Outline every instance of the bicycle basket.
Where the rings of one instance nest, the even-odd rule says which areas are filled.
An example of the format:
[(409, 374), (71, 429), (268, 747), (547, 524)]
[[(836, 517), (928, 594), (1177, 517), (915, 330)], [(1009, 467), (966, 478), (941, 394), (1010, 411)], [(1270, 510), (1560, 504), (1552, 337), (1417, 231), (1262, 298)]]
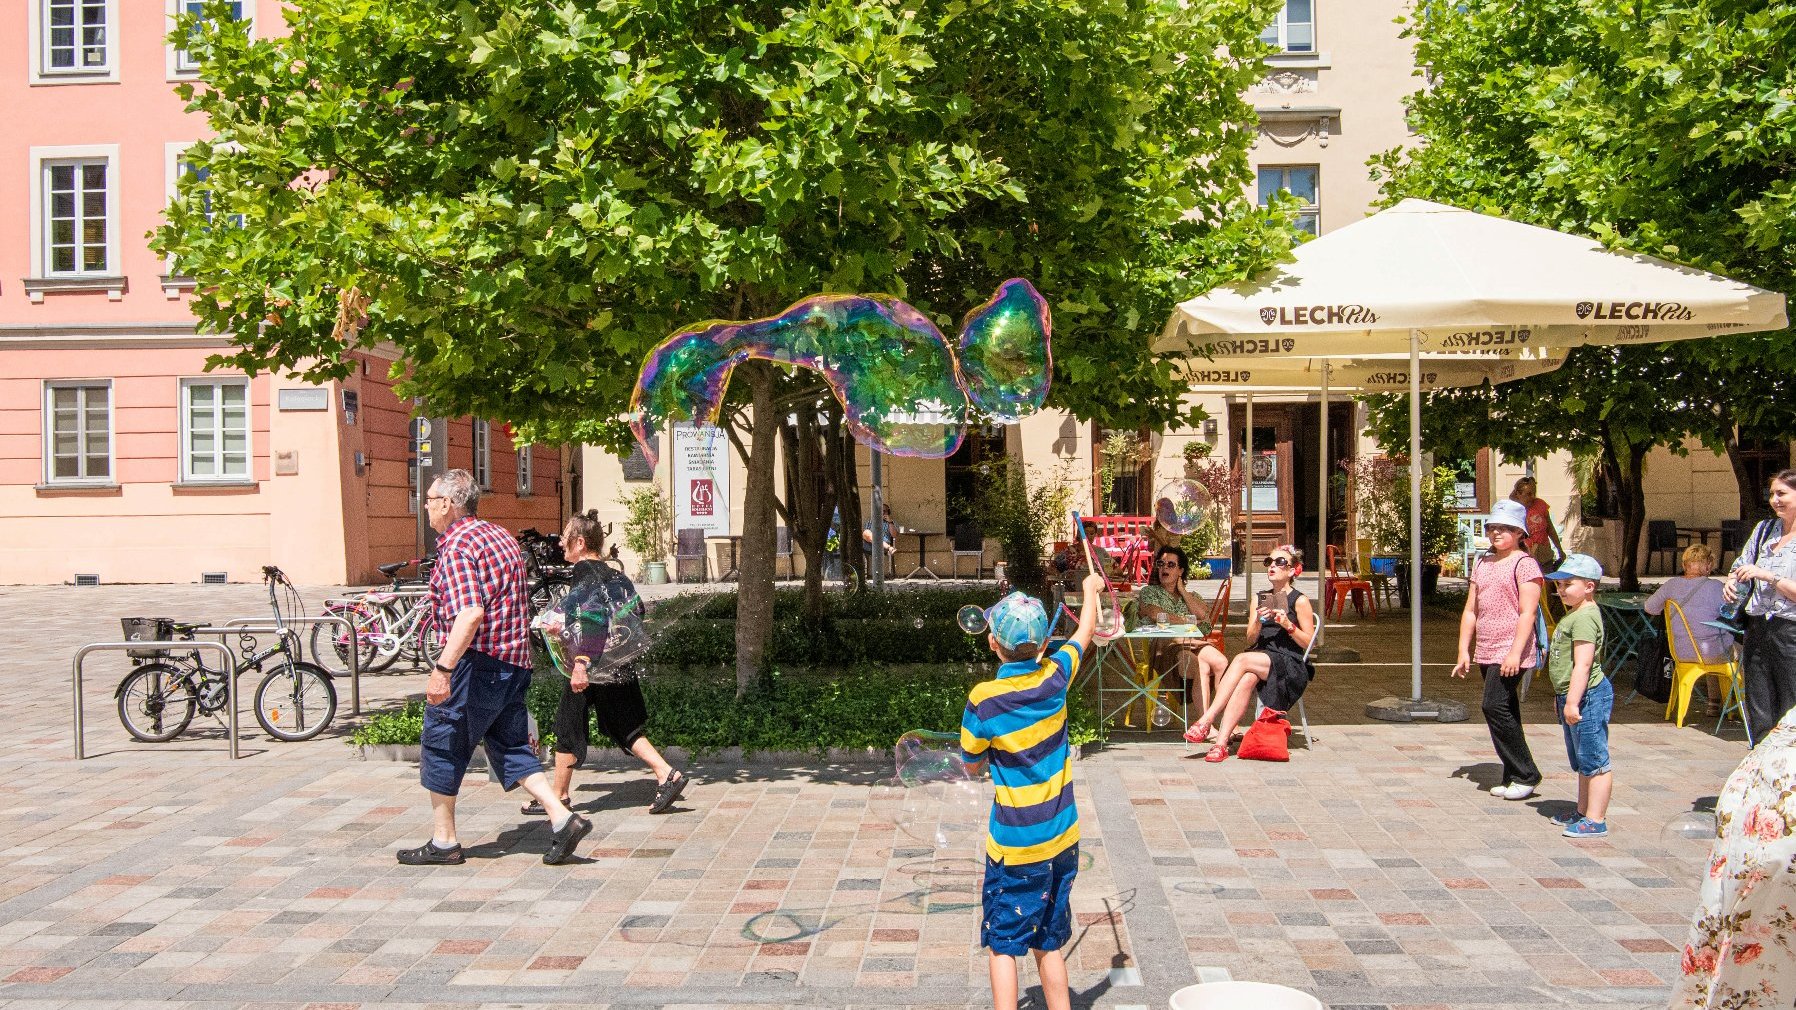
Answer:
[[(194, 637), (191, 631), (181, 631), (177, 636), (176, 619), (164, 617), (127, 617), (119, 619), (125, 641), (179, 640), (190, 640)], [(149, 648), (127, 650), (127, 656), (133, 659), (153, 659), (166, 654), (166, 649)]]

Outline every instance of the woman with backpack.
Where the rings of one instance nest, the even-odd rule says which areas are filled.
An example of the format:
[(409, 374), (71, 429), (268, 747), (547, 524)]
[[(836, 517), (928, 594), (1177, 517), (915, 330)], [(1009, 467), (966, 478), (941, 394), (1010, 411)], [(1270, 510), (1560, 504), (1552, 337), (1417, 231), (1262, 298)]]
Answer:
[[(647, 646), (640, 625), (644, 607), (630, 579), (602, 559), (603, 534), (595, 512), (570, 517), (561, 534), (562, 549), (573, 564), (571, 588), (557, 607), (565, 616), (560, 639), (565, 648), (567, 678), (554, 720), (555, 754), (552, 785), (564, 804), (569, 802), (573, 770), (586, 760), (592, 719), (615, 745), (638, 758), (654, 772), (657, 786), (649, 811), (660, 814), (670, 808), (689, 783), (684, 774), (672, 768), (643, 733), (648, 718), (635, 660)], [(533, 803), (522, 808), (525, 815), (536, 812)]]
[(1519, 691), (1523, 673), (1537, 667), (1539, 645), (1536, 629), (1545, 578), (1538, 562), (1523, 549), (1527, 525), (1527, 508), (1516, 500), (1496, 501), (1485, 525), (1492, 549), (1477, 562), (1468, 581), (1467, 597), (1461, 621), (1458, 660), (1450, 675), (1462, 678), (1475, 665), (1483, 677), (1482, 711), (1503, 770), (1502, 783), (1490, 789), (1491, 794), (1507, 800), (1522, 800), (1531, 796), (1542, 777), (1533, 759), (1522, 724)]
[(1754, 740), (1763, 739), (1796, 704), (1796, 541), (1796, 469), (1787, 469), (1773, 476), (1769, 483), (1769, 502), (1774, 516), (1757, 524), (1735, 563), (1723, 591), (1728, 603), (1746, 599), (1742, 656), (1748, 724)]

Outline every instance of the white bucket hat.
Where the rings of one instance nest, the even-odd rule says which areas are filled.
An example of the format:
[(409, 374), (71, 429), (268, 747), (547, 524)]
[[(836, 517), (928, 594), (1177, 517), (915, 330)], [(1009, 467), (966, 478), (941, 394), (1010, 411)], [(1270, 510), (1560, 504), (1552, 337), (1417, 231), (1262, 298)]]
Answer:
[(1527, 528), (1527, 507), (1520, 503), (1509, 499), (1504, 499), (1493, 504), (1490, 514), (1486, 517), (1486, 525), (1501, 525), (1521, 530), (1525, 535)]

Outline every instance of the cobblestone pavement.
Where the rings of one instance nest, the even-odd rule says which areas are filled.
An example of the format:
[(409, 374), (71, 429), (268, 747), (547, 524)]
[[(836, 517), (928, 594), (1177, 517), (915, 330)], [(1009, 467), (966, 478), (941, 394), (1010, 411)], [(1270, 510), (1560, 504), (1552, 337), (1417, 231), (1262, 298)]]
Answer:
[[(121, 613), (229, 616), (263, 611), (258, 587), (0, 588), (0, 681), (8, 730), (0, 740), (0, 1009), (172, 1005), (312, 1008), (522, 1006), (988, 1006), (983, 955), (975, 948), (978, 866), (971, 857), (940, 858), (867, 807), (876, 765), (693, 763), (694, 786), (672, 814), (647, 816), (651, 780), (624, 765), (576, 779), (578, 804), (597, 824), (574, 866), (543, 867), (546, 828), (518, 815), (519, 800), (472, 775), (460, 809), (471, 861), (456, 868), (400, 868), (392, 850), (424, 839), (429, 814), (412, 765), (358, 760), (343, 741), (348, 712), (323, 739), (274, 744), (246, 716), (244, 759), (230, 762), (216, 724), (164, 745), (133, 744), (118, 725), (111, 696), (125, 661), (96, 656), (87, 682), (88, 761), (71, 760), (69, 660), (79, 642), (114, 638)], [(1071, 974), (1078, 1006), (1164, 1007), (1170, 991), (1218, 973), (1303, 987), (1336, 1008), (1663, 1006), (1691, 909), (1700, 856), (1667, 850), (1659, 829), (1674, 813), (1715, 792), (1745, 748), (1736, 735), (1670, 727), (1643, 701), (1627, 706), (1613, 737), (1618, 779), (1609, 839), (1568, 842), (1547, 825), (1574, 790), (1545, 691), (1529, 700), (1529, 736), (1547, 776), (1543, 802), (1504, 803), (1481, 792), (1497, 772), (1471, 686), (1430, 667), (1429, 693), (1472, 701), (1473, 722), (1445, 726), (1367, 724), (1363, 702), (1405, 687), (1401, 625), (1392, 621), (1336, 630), (1362, 647), (1363, 665), (1324, 668), (1309, 698), (1315, 742), (1286, 765), (1199, 762), (1183, 745), (1120, 736), (1077, 768), (1085, 866), (1076, 886)], [(419, 676), (373, 675), (363, 682), (366, 706), (391, 705), (422, 687)], [(1451, 623), (1430, 624), (1429, 659), (1447, 660)]]

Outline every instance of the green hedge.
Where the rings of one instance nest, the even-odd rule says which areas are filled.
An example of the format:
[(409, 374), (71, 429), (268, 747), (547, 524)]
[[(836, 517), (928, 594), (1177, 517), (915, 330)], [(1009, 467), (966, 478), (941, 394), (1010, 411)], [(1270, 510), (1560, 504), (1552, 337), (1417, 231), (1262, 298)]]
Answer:
[[(995, 591), (988, 588), (888, 588), (881, 592), (849, 592), (827, 587), (823, 599), (825, 618), (850, 619), (911, 618), (919, 617), (952, 619), (962, 606), (972, 603), (986, 608), (998, 600)], [(737, 595), (733, 592), (710, 595), (689, 615), (699, 619), (734, 620), (737, 609)], [(798, 619), (803, 615), (803, 590), (776, 590), (773, 608), (775, 620)], [(677, 597), (659, 604), (655, 612), (657, 616), (666, 611), (683, 611), (689, 604)]]
[[(847, 666), (863, 662), (896, 664), (985, 663), (994, 659), (982, 636), (967, 635), (951, 617), (913, 617), (893, 619), (840, 619), (828, 617), (817, 627), (807, 625), (800, 615), (776, 616), (770, 647), (770, 661), (787, 666)], [(653, 626), (654, 644), (647, 659), (652, 667), (720, 667), (735, 662), (735, 620), (689, 617)]]
[[(645, 677), (643, 685), (650, 715), (647, 736), (659, 747), (680, 747), (699, 754), (739, 746), (746, 753), (777, 751), (820, 753), (830, 748), (889, 748), (903, 733), (915, 729), (953, 730), (958, 726), (970, 686), (983, 678), (964, 666), (903, 673), (865, 663), (835, 676), (771, 674), (761, 689), (738, 701), (733, 679), (719, 675), (675, 673)], [(423, 702), (411, 701), (402, 709), (375, 714), (352, 733), (351, 744), (417, 744), (422, 724)], [(563, 683), (559, 673), (539, 672), (527, 699), (546, 737)], [(1094, 709), (1082, 694), (1069, 698), (1069, 737), (1077, 745), (1101, 739)]]

